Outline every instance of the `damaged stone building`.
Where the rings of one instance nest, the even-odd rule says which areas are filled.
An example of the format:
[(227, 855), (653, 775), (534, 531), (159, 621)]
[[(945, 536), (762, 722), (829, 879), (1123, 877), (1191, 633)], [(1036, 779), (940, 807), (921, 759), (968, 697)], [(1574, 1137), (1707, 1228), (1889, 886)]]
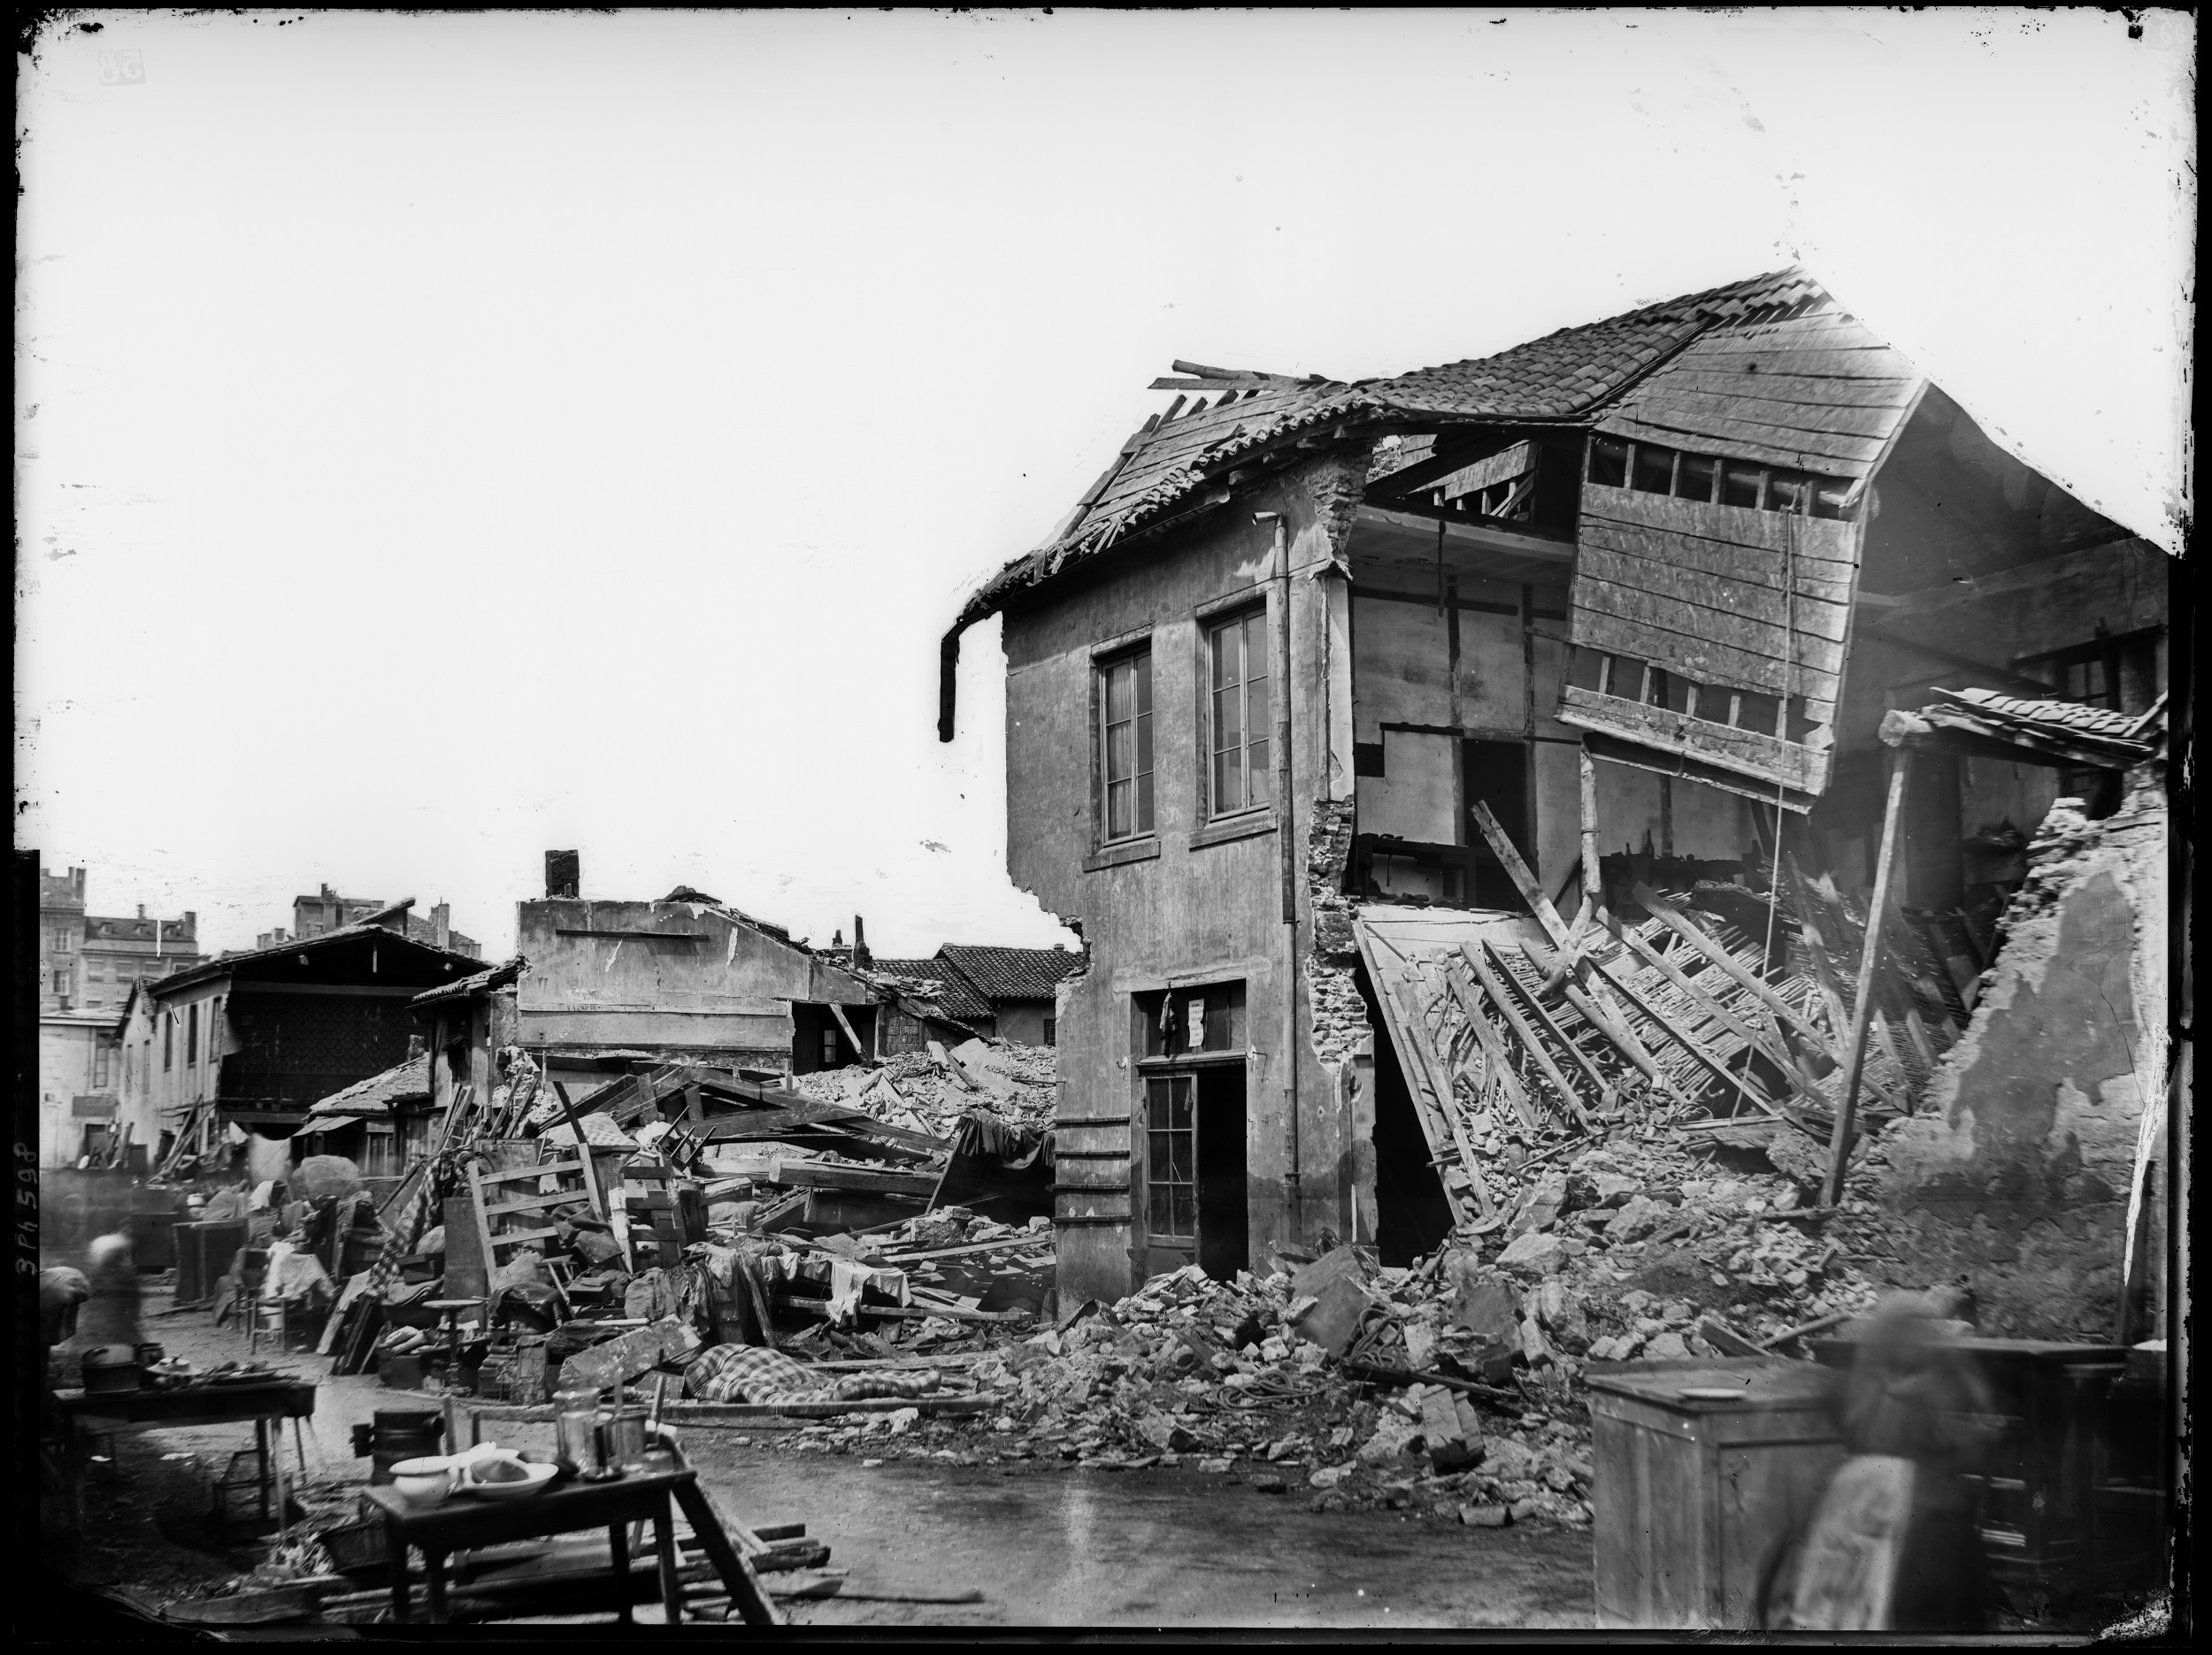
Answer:
[[(1135, 432), (1051, 539), (982, 586), (944, 639), (940, 737), (951, 739), (960, 635), (991, 615), (1003, 617), (1010, 875), (1086, 939), (1087, 967), (1059, 989), (1058, 1253), (1063, 1301), (1109, 1296), (1190, 1260), (1224, 1276), (1282, 1245), (1357, 1240), (1403, 1262), (1458, 1227), (1493, 1224), (1483, 1164), (1534, 1141), (1511, 1124), (1617, 1115), (1630, 1092), (1690, 1117), (1724, 1097), (1816, 1132), (1845, 1091), (1919, 1123), (1959, 1095), (1958, 1069), (2039, 823), (2062, 796), (2099, 818), (2140, 807), (2167, 683), (2168, 558), (2005, 451), (1955, 402), (1801, 272), (1790, 270), (1567, 330), (1486, 358), (1351, 384), (1176, 364), (1172, 405)], [(2110, 751), (2026, 755), (1995, 741), (1924, 745), (1901, 794), (1884, 716), (1947, 694), (2010, 706), (2095, 709), (2115, 732)], [(1861, 933), (1892, 815), (1883, 986), (1870, 997), (1868, 1055), (1842, 1084)], [(2148, 1038), (2119, 1069), (2066, 1083), (2114, 1114), (2097, 1138), (2136, 1136)], [(1973, 1197), (2037, 1207), (2060, 1197), (2015, 1169)], [(1709, 1039), (1685, 1038), (1667, 1007), (1694, 1010)], [(1957, 1120), (1922, 1159), (1960, 1154)]]

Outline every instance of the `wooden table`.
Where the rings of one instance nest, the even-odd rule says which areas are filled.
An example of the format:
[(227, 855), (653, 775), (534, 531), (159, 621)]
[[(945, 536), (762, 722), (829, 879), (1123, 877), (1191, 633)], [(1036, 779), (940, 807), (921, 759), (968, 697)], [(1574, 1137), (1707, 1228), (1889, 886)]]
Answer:
[(281, 1421), (287, 1418), (303, 1419), (313, 1416), (317, 1387), (311, 1381), (280, 1379), (259, 1383), (204, 1384), (188, 1389), (137, 1391), (88, 1395), (81, 1390), (58, 1391), (54, 1395), (63, 1418), (66, 1439), (65, 1487), (71, 1529), (82, 1532), (81, 1487), (90, 1440), (96, 1437), (199, 1426), (253, 1422), (265, 1481), (273, 1484), (279, 1525), (282, 1526), (288, 1496), (281, 1464)]
[(652, 1521), (663, 1605), (671, 1628), (681, 1623), (682, 1602), (672, 1507), (680, 1504), (735, 1602), (754, 1595), (727, 1537), (700, 1488), (694, 1470), (679, 1465), (675, 1468), (629, 1473), (615, 1481), (595, 1483), (565, 1478), (540, 1493), (504, 1499), (458, 1493), (432, 1506), (412, 1506), (391, 1486), (372, 1486), (365, 1493), (384, 1513), (389, 1556), (393, 1620), (401, 1625), (410, 1621), (408, 1552), (411, 1545), (424, 1552), (426, 1614), (432, 1624), (448, 1621), (446, 1559), (454, 1552), (602, 1527), (608, 1530), (612, 1578), (619, 1584), (619, 1621), (630, 1624), (628, 1528), (634, 1522)]

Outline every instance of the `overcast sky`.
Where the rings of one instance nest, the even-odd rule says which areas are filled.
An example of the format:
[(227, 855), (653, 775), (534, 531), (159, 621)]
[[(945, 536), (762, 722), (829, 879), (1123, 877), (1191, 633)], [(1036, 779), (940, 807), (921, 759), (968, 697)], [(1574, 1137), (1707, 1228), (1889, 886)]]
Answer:
[(2191, 333), (2193, 23), (2177, 12), (2105, 12), (1793, 11), (1694, 15), (1608, 12), (160, 16), (91, 11), (99, 32), (50, 32), (19, 87), (17, 843), (88, 874), (95, 911), (198, 911), (204, 946), (244, 946), (326, 880), (349, 895), (451, 902), (456, 923), (502, 955), (549, 847), (580, 849), (586, 895), (652, 899), (685, 882), (822, 942), (860, 911), (879, 953), (926, 954), (945, 940), (1046, 945), (1067, 936), (1005, 877), (1000, 633), (995, 622), (966, 641), (957, 742), (935, 741), (937, 640), (975, 582), (1043, 538), (1163, 395), (1144, 388), (1175, 359), (1352, 379), (1486, 354), (1556, 329), (1800, 261), (2030, 462), (2134, 531), (2174, 543)]

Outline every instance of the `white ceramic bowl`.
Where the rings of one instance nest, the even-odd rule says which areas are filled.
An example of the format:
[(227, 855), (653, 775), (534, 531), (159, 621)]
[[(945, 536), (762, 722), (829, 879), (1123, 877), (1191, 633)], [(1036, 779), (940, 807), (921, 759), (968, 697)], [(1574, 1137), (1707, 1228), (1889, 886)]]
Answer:
[[(543, 1489), (557, 1473), (557, 1467), (549, 1464), (532, 1463), (502, 1454), (496, 1461), (490, 1460), (479, 1460), (469, 1467), (465, 1475), (465, 1485), (470, 1493), (487, 1498), (518, 1498), (535, 1493)], [(495, 1482), (484, 1480), (482, 1475), (493, 1463), (504, 1462), (518, 1466), (526, 1475), (526, 1480)]]
[(453, 1492), (457, 1478), (452, 1462), (444, 1456), (403, 1460), (392, 1467), (393, 1487), (411, 1506), (427, 1506), (441, 1503)]

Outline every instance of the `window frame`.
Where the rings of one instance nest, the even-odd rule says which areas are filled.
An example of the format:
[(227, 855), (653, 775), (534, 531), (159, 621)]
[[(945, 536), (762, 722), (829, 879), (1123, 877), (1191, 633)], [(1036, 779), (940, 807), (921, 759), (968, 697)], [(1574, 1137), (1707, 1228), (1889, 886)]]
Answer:
[[(1197, 1077), (1191, 1072), (1148, 1073), (1142, 1079), (1143, 1130), (1145, 1141), (1144, 1175), (1146, 1236), (1150, 1243), (1197, 1243)], [(1184, 1177), (1165, 1176), (1158, 1170), (1161, 1147), (1166, 1145), (1166, 1165), (1171, 1173), (1177, 1168), (1173, 1143), (1178, 1138), (1185, 1141), (1187, 1158), (1180, 1168)], [(1188, 1228), (1173, 1229), (1177, 1191), (1184, 1191)], [(1155, 1125), (1154, 1102), (1163, 1093), (1167, 1105), (1166, 1125)], [(1183, 1124), (1175, 1125), (1175, 1103), (1179, 1092), (1184, 1108)], [(1169, 1225), (1164, 1227), (1156, 1216), (1164, 1199)]]
[[(1202, 819), (1208, 824), (1256, 816), (1274, 808), (1275, 730), (1276, 696), (1282, 687), (1275, 685), (1270, 604), (1265, 596), (1202, 615), (1200, 648), (1202, 694), (1200, 699)], [(1239, 746), (1241, 802), (1229, 808), (1221, 808), (1217, 762), (1228, 749), (1218, 747), (1217, 701), (1224, 691), (1216, 685), (1218, 640), (1233, 628), (1240, 633), (1240, 675), (1235, 686), (1241, 737)], [(1267, 685), (1269, 698), (1263, 716), (1267, 726), (1256, 738), (1268, 752), (1258, 770), (1264, 778), (1268, 797), (1256, 801), (1251, 798), (1254, 767), (1250, 756), (1255, 739), (1250, 710), (1252, 645), (1256, 636), (1263, 670), (1257, 681)]]
[[(1159, 797), (1157, 671), (1151, 635), (1148, 632), (1134, 640), (1120, 640), (1094, 654), (1092, 657), (1094, 835), (1097, 849), (1138, 844), (1157, 837)], [(1129, 719), (1111, 724), (1113, 674), (1125, 668), (1131, 670), (1132, 706)], [(1130, 772), (1118, 782), (1110, 769), (1114, 755), (1113, 732), (1123, 722), (1130, 726)], [(1114, 787), (1125, 784), (1130, 790), (1130, 825), (1124, 832), (1113, 832)], [(1137, 686), (1142, 683), (1142, 709), (1137, 708)]]

